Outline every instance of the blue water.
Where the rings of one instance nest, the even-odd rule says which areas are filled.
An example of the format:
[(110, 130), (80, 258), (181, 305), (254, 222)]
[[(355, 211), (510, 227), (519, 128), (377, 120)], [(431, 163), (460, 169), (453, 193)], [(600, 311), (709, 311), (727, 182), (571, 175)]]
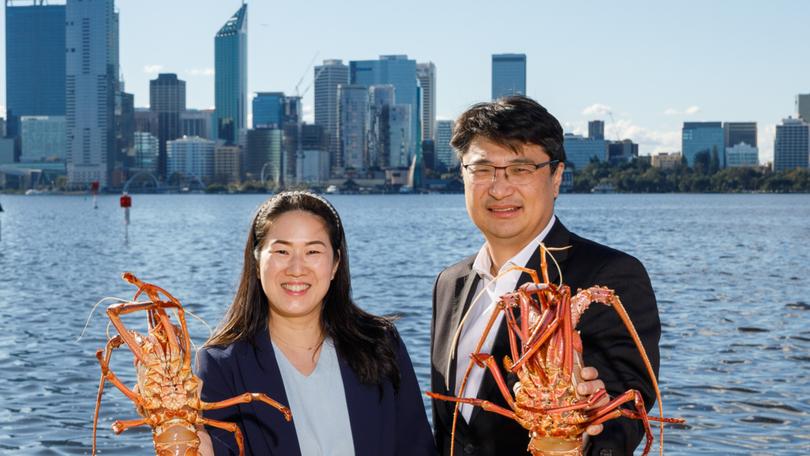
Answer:
[[(666, 415), (685, 417), (689, 425), (670, 428), (666, 435), (666, 454), (805, 454), (810, 444), (810, 195), (562, 195), (556, 213), (573, 232), (630, 252), (648, 267), (657, 296), (663, 325), (661, 383)], [(4, 212), (0, 214), (0, 454), (53, 455), (89, 454), (93, 411), (100, 373), (94, 352), (105, 344), (107, 320), (102, 307), (92, 316), (82, 339), (77, 341), (94, 304), (104, 296), (130, 298), (134, 289), (119, 278), (124, 270), (169, 289), (193, 313), (215, 327), (233, 296), (250, 217), (264, 195), (135, 195), (127, 233), (116, 196), (100, 197), (95, 211), (89, 198), (62, 196), (0, 196)], [(431, 290), (437, 272), (478, 249), (483, 240), (466, 216), (462, 195), (352, 196), (330, 196), (346, 223), (355, 297), (359, 304), (374, 313), (401, 315), (398, 326), (406, 342), (423, 389), (428, 387)], [(151, 437), (147, 429), (132, 429), (116, 437), (109, 428), (113, 420), (137, 417), (131, 403), (109, 385), (104, 396), (98, 442), (101, 454), (151, 454)], [(131, 354), (123, 348), (115, 353), (112, 367), (131, 385), (133, 380)], [(199, 344), (209, 335), (207, 327), (190, 317), (192, 337)], [(143, 328), (142, 318), (128, 316), (127, 325)]]

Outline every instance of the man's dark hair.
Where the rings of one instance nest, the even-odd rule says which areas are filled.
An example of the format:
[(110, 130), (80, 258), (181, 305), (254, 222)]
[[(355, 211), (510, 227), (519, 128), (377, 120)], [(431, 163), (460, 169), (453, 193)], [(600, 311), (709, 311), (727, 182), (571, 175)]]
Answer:
[[(558, 120), (541, 105), (529, 97), (523, 96), (507, 96), (492, 102), (484, 102), (473, 105), (458, 117), (455, 124), (451, 144), (458, 152), (460, 161), (472, 142), (477, 137), (482, 137), (495, 143), (510, 147), (516, 151), (523, 145), (528, 143), (542, 146), (551, 159), (564, 162), (566, 158), (563, 146), (563, 130)], [(552, 173), (557, 166), (551, 166)]]

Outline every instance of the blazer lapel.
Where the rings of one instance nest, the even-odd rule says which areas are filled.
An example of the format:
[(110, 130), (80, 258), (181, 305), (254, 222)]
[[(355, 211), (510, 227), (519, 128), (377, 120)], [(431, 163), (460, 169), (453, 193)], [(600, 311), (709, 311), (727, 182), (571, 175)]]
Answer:
[(362, 385), (357, 375), (343, 358), (338, 356), (343, 386), (345, 394), (355, 454), (360, 455), (374, 454), (384, 447), (382, 440), (383, 434), (380, 426), (383, 421), (379, 415), (380, 405), (380, 399), (378, 390), (376, 386)]
[[(457, 349), (457, 341), (453, 340), (465, 313), (469, 308), (473, 298), (473, 292), (479, 280), (478, 274), (471, 270), (468, 274), (457, 279), (454, 296), (452, 301), (454, 305), (452, 309), (451, 322), (450, 328), (452, 329), (441, 363), (443, 364), (443, 372), (447, 373), (447, 391), (451, 393), (455, 391), (455, 380)], [(447, 359), (451, 360), (449, 366), (447, 364)]]
[[(246, 391), (263, 393), (285, 406), (289, 406), (283, 381), (269, 335), (265, 330), (256, 339), (257, 344), (255, 348), (249, 344), (244, 344), (245, 349), (238, 361)], [(254, 448), (253, 452), (257, 454), (300, 454), (300, 449), (294, 424), (294, 417), (292, 422), (286, 422), (279, 411), (265, 404), (258, 402), (245, 404), (245, 407), (251, 407), (258, 422), (257, 425), (261, 427), (266, 446), (264, 450)]]

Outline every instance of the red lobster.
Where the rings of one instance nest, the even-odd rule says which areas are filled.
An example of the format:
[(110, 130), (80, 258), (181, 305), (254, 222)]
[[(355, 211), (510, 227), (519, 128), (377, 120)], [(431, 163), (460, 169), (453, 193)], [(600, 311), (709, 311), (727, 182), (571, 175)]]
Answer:
[[(190, 340), (182, 306), (178, 300), (161, 288), (151, 284), (142, 282), (130, 273), (124, 273), (122, 278), (139, 288), (131, 302), (110, 305), (106, 312), (119, 333), (108, 341), (104, 350), (97, 350), (97, 356), (102, 369), (94, 416), (92, 453), (96, 452), (96, 432), (102, 395), (105, 383), (109, 381), (133, 402), (141, 418), (114, 422), (112, 428), (117, 434), (132, 427), (146, 425), (151, 427), (157, 456), (197, 456), (200, 443), (196, 430), (197, 425), (206, 425), (234, 432), (241, 456), (243, 452), (243, 437), (237, 424), (203, 418), (202, 411), (226, 408), (238, 404), (260, 401), (279, 410), (289, 422), (291, 418), (290, 410), (264, 394), (258, 393), (245, 393), (229, 399), (213, 403), (202, 402), (199, 398), (200, 379), (192, 373)], [(128, 388), (109, 367), (112, 351), (125, 343), (133, 353), (138, 384), (132, 389)], [(125, 327), (120, 316), (139, 311), (147, 312), (148, 334), (144, 336)], [(172, 321), (166, 310), (174, 310), (180, 323), (179, 329)], [(136, 301), (143, 292), (149, 297), (150, 301)]]
[[(633, 325), (618, 296), (610, 289), (597, 286), (582, 290), (572, 297), (570, 287), (550, 283), (547, 270), (547, 248), (541, 244), (541, 283), (535, 270), (518, 267), (512, 269), (528, 273), (533, 281), (500, 298), (475, 350), (461, 383), (459, 396), (463, 395), (467, 380), (474, 364), (490, 371), (510, 409), (476, 398), (454, 397), (428, 392), (429, 396), (435, 399), (456, 402), (450, 445), (455, 445), (455, 429), (460, 403), (470, 404), (513, 419), (530, 432), (529, 452), (533, 455), (582, 455), (583, 435), (586, 428), (622, 416), (643, 421), (646, 437), (646, 443), (643, 454), (648, 455), (653, 441), (650, 419), (661, 423), (660, 451), (663, 455), (663, 423), (684, 423), (681, 419), (663, 417), (662, 403), (656, 378), (645, 350)], [(614, 308), (632, 336), (654, 386), (661, 417), (648, 417), (642, 396), (637, 390), (630, 390), (610, 400), (606, 405), (596, 406), (608, 393), (603, 389), (585, 399), (576, 392), (576, 385), (581, 381), (576, 375), (582, 367), (582, 342), (576, 327), (581, 316), (594, 301)], [(517, 375), (518, 381), (514, 386), (515, 394), (513, 398), (493, 356), (479, 352), (500, 311), (505, 314), (512, 357), (506, 356), (503, 363), (506, 370)], [(619, 407), (627, 403), (632, 403), (634, 410)], [(523, 318), (518, 321), (516, 309)]]

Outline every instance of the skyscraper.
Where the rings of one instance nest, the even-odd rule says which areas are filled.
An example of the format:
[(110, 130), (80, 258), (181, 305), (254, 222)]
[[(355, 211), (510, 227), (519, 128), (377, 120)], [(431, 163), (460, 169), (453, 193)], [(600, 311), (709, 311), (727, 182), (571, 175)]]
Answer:
[(774, 171), (785, 171), (796, 168), (808, 168), (808, 162), (810, 154), (810, 125), (802, 119), (788, 118), (783, 120), (782, 125), (777, 125), (774, 147)]
[(410, 105), (411, 124), (408, 141), (408, 163), (411, 157), (421, 152), (421, 148), (416, 147), (421, 138), (419, 113), (421, 112), (420, 106), (421, 102), (418, 95), (419, 89), (416, 73), (416, 60), (411, 60), (405, 55), (383, 55), (377, 60), (351, 61), (349, 67), (351, 84), (364, 86), (367, 88), (373, 85), (390, 84), (394, 86), (395, 92), (396, 104)]
[(526, 95), (526, 81), (527, 77), (526, 64), (526, 54), (492, 54), (492, 99), (495, 100), (502, 97), (510, 95)]
[(252, 101), (252, 128), (281, 128), (284, 115), (284, 103), (285, 95), (281, 92), (258, 92)]
[(796, 97), (796, 112), (799, 118), (805, 122), (810, 123), (810, 94), (798, 94)]
[(459, 164), (455, 149), (450, 144), (454, 122), (453, 120), (437, 120), (436, 125), (435, 153), (436, 161), (443, 165), (448, 170), (457, 167)]
[(742, 143), (748, 144), (750, 146), (757, 147), (757, 126), (756, 122), (725, 122), (723, 126), (724, 130), (724, 139), (725, 147), (732, 147)]
[(721, 122), (684, 122), (682, 132), (682, 153), (690, 167), (695, 165), (695, 158), (698, 153), (704, 152), (709, 154), (710, 159), (712, 154), (716, 151), (721, 168), (725, 166), (725, 160), (724, 131)]
[(386, 84), (384, 85), (374, 85), (369, 88), (369, 110), (367, 134), (367, 143), (369, 162), (369, 166), (375, 166), (383, 168), (388, 166), (390, 154), (389, 119), (390, 108), (395, 104), (395, 90), (393, 85)]
[(6, 32), (5, 36), (6, 50), (6, 88), (7, 122), (6, 133), (10, 138), (19, 136), (19, 117), (24, 116), (65, 116), (65, 64), (66, 56), (65, 35), (66, 5), (47, 5), (32, 0), (30, 5), (17, 5), (6, 1), (5, 8)]
[(369, 108), (369, 93), (368, 88), (362, 85), (338, 85), (339, 110), (338, 123), (338, 138), (340, 146), (339, 161), (332, 164), (333, 172), (341, 173), (339, 167), (344, 169), (351, 168), (362, 172), (368, 167), (367, 160), (367, 147), (366, 138), (367, 119)]
[(566, 169), (570, 166), (576, 171), (582, 171), (594, 158), (600, 161), (607, 161), (608, 145), (604, 139), (585, 138), (580, 135), (566, 133), (564, 136), (564, 147), (566, 155)]
[(426, 63), (417, 63), (416, 69), (417, 77), (421, 90), (421, 107), (420, 120), (421, 124), (422, 140), (430, 139), (434, 139), (434, 131), (436, 119), (436, 66), (431, 62)]
[(150, 110), (157, 114), (158, 124), (159, 154), (158, 159), (158, 175), (163, 178), (168, 178), (166, 164), (167, 142), (182, 137), (182, 131), (180, 117), (186, 108), (186, 82), (177, 78), (177, 74), (167, 73), (160, 73), (156, 79), (150, 81)]
[(66, 5), (65, 38), (66, 62), (66, 155), (68, 185), (81, 187), (97, 180), (102, 187), (106, 187), (116, 158), (115, 135), (115, 96), (118, 86), (118, 20), (114, 8), (114, 0), (68, 0)]
[(588, 122), (588, 138), (593, 139), (598, 139), (596, 140), (604, 139), (604, 121), (600, 120), (594, 120)]
[(247, 97), (247, 5), (243, 4), (240, 8), (222, 27), (215, 36), (215, 100), (218, 138), (224, 140), (228, 143), (235, 144), (239, 137), (239, 132), (246, 128), (247, 111), (246, 107)]
[(337, 89), (339, 84), (347, 85), (349, 81), (349, 71), (348, 66), (343, 64), (339, 59), (324, 60), (323, 64), (314, 68), (314, 123), (323, 127), (323, 132), (330, 159), (330, 168), (338, 164), (340, 147), (337, 139), (338, 117), (338, 104)]

